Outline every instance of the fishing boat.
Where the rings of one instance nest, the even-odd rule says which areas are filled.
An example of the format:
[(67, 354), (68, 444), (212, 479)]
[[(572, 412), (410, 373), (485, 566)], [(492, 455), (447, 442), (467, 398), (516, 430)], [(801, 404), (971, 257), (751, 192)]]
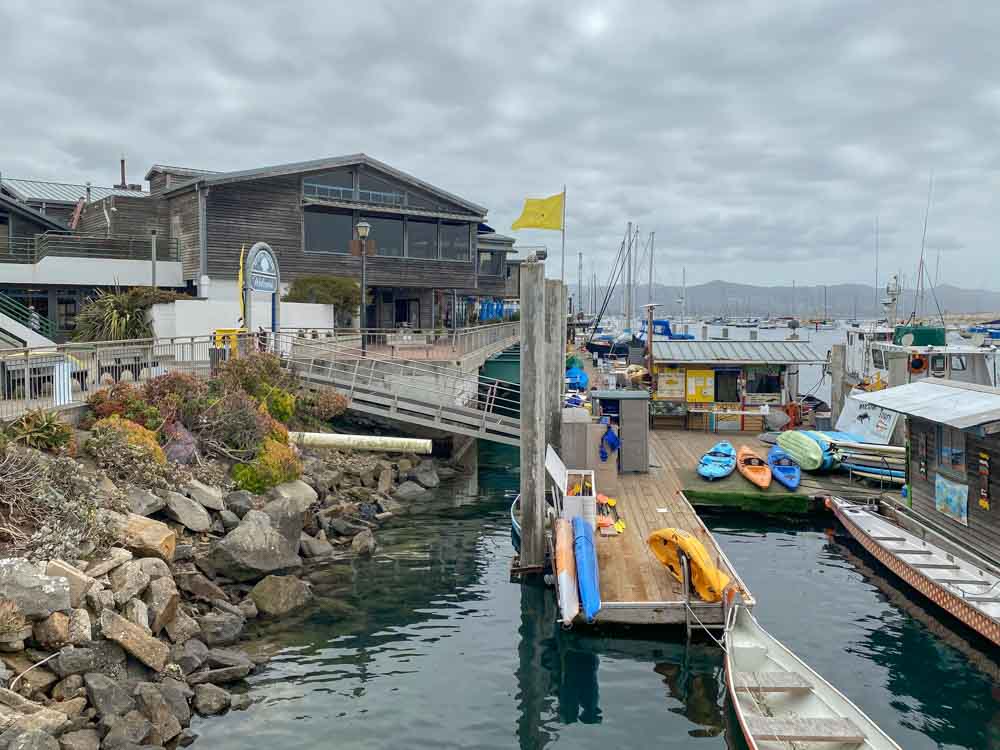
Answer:
[(593, 536), (593, 529), (590, 523), (580, 516), (575, 516), (572, 520), (573, 544), (581, 609), (585, 619), (589, 623), (593, 622), (601, 608), (601, 600), (599, 582), (599, 570)]
[(701, 457), (697, 470), (699, 475), (710, 481), (728, 476), (734, 471), (736, 464), (736, 452), (731, 443), (727, 441), (720, 441)]
[(790, 490), (798, 489), (801, 479), (801, 469), (789, 455), (779, 446), (773, 445), (768, 452), (768, 462), (773, 479)]
[(576, 565), (574, 550), (574, 537), (572, 525), (568, 519), (562, 518), (555, 520), (555, 555), (554, 564), (561, 622), (566, 627), (570, 627), (580, 611)]
[(837, 497), (831, 497), (828, 503), (844, 527), (866, 550), (903, 580), (937, 605), (994, 643), (1000, 646), (1000, 577), (898, 526), (866, 506), (859, 506)]
[(736, 605), (731, 611), (731, 620), (725, 634), (725, 669), (727, 689), (743, 734), (751, 750), (776, 750), (788, 748), (825, 748), (829, 750), (899, 750), (902, 749), (859, 708), (785, 646), (764, 630), (750, 612), (742, 605)]
[(750, 448), (744, 445), (737, 450), (737, 467), (739, 471), (748, 481), (762, 489), (767, 489), (770, 485), (772, 478), (771, 469), (767, 463)]

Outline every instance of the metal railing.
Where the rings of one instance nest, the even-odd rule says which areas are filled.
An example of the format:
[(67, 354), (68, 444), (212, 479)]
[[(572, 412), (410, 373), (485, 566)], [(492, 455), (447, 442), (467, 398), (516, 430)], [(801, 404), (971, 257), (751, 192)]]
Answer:
[[(0, 312), (26, 327), (36, 331), (40, 334), (52, 339), (56, 334), (56, 326), (48, 319), (42, 316), (11, 297), (0, 293)], [(12, 336), (13, 332), (8, 331)]]
[[(69, 257), (151, 261), (151, 236), (84, 234), (51, 231), (30, 237), (14, 237), (5, 251), (0, 252), (0, 263), (37, 263), (46, 257)], [(179, 241), (175, 238), (157, 237), (157, 261), (179, 262)]]

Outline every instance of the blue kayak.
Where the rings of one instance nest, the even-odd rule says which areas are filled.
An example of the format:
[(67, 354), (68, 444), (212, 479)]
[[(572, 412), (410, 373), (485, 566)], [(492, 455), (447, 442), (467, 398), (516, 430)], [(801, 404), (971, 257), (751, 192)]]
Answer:
[(709, 480), (724, 478), (732, 473), (736, 466), (736, 453), (732, 444), (727, 441), (722, 441), (713, 446), (710, 450), (701, 457), (697, 470), (699, 475)]
[(587, 622), (593, 622), (601, 608), (601, 603), (598, 574), (598, 565), (591, 524), (579, 515), (572, 519), (574, 549), (580, 598), (581, 610)]
[(768, 454), (768, 464), (771, 468), (772, 478), (790, 490), (795, 490), (799, 486), (801, 479), (801, 467), (780, 447), (776, 445), (771, 447)]

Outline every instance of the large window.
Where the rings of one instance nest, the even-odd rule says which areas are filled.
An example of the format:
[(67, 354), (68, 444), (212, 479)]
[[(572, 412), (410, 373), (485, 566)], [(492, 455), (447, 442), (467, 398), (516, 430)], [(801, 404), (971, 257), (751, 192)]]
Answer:
[(382, 204), (396, 206), (402, 206), (404, 202), (404, 194), (401, 187), (368, 171), (361, 170), (359, 176), (359, 200), (365, 203)]
[(353, 200), (354, 175), (351, 169), (343, 168), (319, 174), (310, 175), (303, 178), (303, 192), (307, 196), (337, 200)]
[(469, 261), (470, 257), (470, 232), (468, 224), (452, 222), (441, 222), (440, 230), (441, 258), (449, 260)]
[(436, 259), (438, 255), (438, 227), (436, 221), (420, 221), (412, 219), (407, 219), (407, 256), (412, 258), (429, 259)]
[(759, 367), (748, 367), (746, 373), (746, 392), (752, 394), (779, 394), (781, 391), (781, 382), (780, 373), (775, 367), (774, 369), (764, 366)]
[(501, 276), (501, 270), (503, 257), (503, 253), (479, 252), (479, 275), (497, 276)]
[(938, 451), (938, 467), (942, 470), (964, 476), (966, 471), (966, 454), (965, 433), (959, 430), (939, 424), (937, 433)]
[(402, 257), (404, 244), (403, 239), (403, 221), (399, 219), (392, 219), (380, 217), (366, 217), (362, 219), (371, 225), (369, 240), (374, 242), (378, 256)]
[(307, 208), (304, 213), (305, 219), (305, 252), (348, 254), (350, 249), (350, 242), (353, 237), (353, 221), (351, 212), (333, 212)]

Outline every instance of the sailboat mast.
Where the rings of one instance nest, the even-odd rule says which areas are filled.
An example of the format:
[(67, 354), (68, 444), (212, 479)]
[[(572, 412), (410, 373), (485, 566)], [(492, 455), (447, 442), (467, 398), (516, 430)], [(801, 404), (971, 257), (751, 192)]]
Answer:
[(648, 287), (647, 304), (653, 304), (653, 278), (654, 256), (654, 246), (655, 232), (650, 232), (649, 249)]
[(623, 315), (625, 319), (625, 328), (630, 331), (632, 322), (631, 313), (632, 270), (632, 259), (633, 243), (632, 224), (630, 220), (627, 228), (628, 240), (627, 240), (626, 263), (627, 267), (626, 272), (626, 280), (623, 297), (623, 302), (624, 306)]
[(585, 306), (583, 291), (583, 252), (578, 252), (578, 283), (577, 312), (583, 313)]
[(874, 286), (875, 306), (876, 318), (878, 318), (879, 306), (879, 222), (879, 218), (876, 214), (875, 221), (875, 281)]

